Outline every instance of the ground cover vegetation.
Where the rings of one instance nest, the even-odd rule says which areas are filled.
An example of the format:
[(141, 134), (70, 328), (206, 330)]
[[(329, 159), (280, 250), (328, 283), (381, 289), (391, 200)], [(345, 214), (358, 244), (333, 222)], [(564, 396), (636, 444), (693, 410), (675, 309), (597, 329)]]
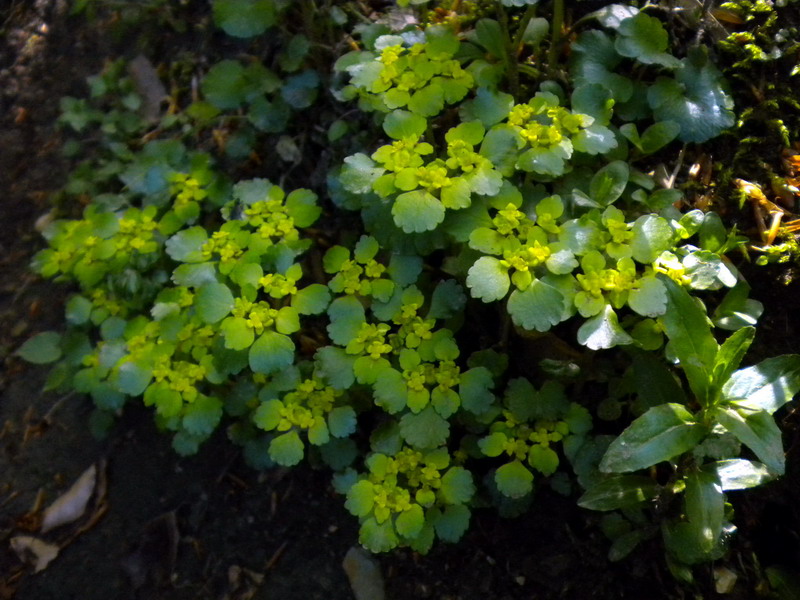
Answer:
[[(89, 98), (62, 98), (62, 126), (75, 134), (65, 151), (86, 160), (71, 174), (33, 267), (40, 275), (75, 286), (66, 308), (66, 331), (39, 333), (17, 351), (28, 361), (54, 364), (46, 387), (89, 394), (95, 405), (90, 425), (101, 436), (128, 402), (144, 402), (180, 454), (191, 454), (221, 426), (254, 467), (293, 466), (304, 460), (329, 467), (347, 509), (360, 523), (359, 542), (375, 553), (406, 545), (424, 554), (438, 541), (457, 542), (468, 528), (472, 509), (492, 506), (508, 517), (536, 508), (536, 488), (548, 487), (602, 513), (612, 561), (625, 559), (642, 541), (661, 536), (667, 566), (675, 577), (691, 583), (693, 566), (720, 558), (737, 527), (727, 492), (756, 487), (785, 473), (784, 447), (775, 416), (800, 389), (800, 355), (781, 355), (750, 361), (747, 354), (763, 309), (737, 266), (750, 255), (762, 262), (791, 260), (796, 247), (786, 213), (765, 196), (795, 200), (799, 102), (788, 83), (764, 84), (761, 104), (738, 105), (730, 84), (755, 64), (798, 75), (796, 38), (783, 29), (772, 2), (726, 2), (707, 14), (700, 5), (676, 14), (671, 6), (585, 2), (506, 0), (494, 2), (398, 2), (375, 15), (359, 3), (213, 0), (210, 20), (230, 39), (230, 54), (202, 67), (184, 57), (162, 67), (172, 87), (163, 90), (118, 60), (91, 79)], [(731, 165), (697, 164), (703, 175), (675, 180), (685, 155), (700, 156), (708, 143), (734, 136), (742, 149)], [(765, 236), (753, 243), (730, 216), (749, 200)], [(780, 175), (765, 161), (743, 179), (739, 171), (760, 144), (788, 165)], [(132, 8), (137, 15), (146, 8), (180, 28), (180, 8), (153, 1)], [(73, 10), (88, 15), (97, 5), (77, 2)], [(519, 352), (544, 341), (548, 352)]]

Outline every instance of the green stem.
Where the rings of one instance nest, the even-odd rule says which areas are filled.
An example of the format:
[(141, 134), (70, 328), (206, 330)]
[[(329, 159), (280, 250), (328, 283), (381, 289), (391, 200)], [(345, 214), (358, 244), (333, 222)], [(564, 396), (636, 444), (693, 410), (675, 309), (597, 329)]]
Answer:
[(513, 49), (515, 59), (519, 54), (523, 41), (524, 34), (530, 22), (535, 15), (537, 5), (533, 4), (534, 5), (529, 5), (519, 22), (518, 29), (513, 42)]
[(561, 33), (563, 28), (564, 18), (564, 0), (553, 0), (553, 11), (551, 35), (551, 43), (548, 55), (548, 69), (551, 75), (555, 72), (561, 38)]
[(502, 4), (498, 2), (496, 5), (499, 19), (504, 38), (506, 49), (506, 55), (505, 60), (507, 71), (510, 90), (515, 99), (518, 99), (519, 93), (519, 77), (518, 64), (515, 51), (509, 29), (509, 21), (507, 13)]

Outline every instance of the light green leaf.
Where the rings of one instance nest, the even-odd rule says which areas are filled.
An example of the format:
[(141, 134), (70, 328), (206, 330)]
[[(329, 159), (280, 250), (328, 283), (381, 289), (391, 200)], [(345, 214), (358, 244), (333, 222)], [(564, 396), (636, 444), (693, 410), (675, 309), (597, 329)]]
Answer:
[(248, 326), (246, 319), (239, 317), (227, 317), (221, 322), (220, 329), (225, 341), (225, 347), (234, 350), (243, 350), (250, 347), (255, 339), (255, 335), (253, 329)]
[(761, 463), (743, 459), (723, 460), (703, 465), (702, 470), (714, 475), (720, 482), (723, 491), (747, 489), (758, 486), (772, 479), (773, 475), (769, 471), (766, 466)]
[[(719, 389), (726, 385), (732, 374), (738, 367), (751, 344), (755, 335), (755, 327), (743, 327), (727, 338), (720, 348), (715, 358), (713, 369), (713, 379), (715, 387)], [(757, 408), (764, 408), (762, 405)]]
[(494, 479), (499, 491), (504, 495), (510, 498), (520, 498), (530, 493), (533, 488), (533, 474), (520, 461), (516, 460), (499, 467), (495, 473)]
[(61, 336), (56, 332), (50, 331), (46, 331), (37, 334), (25, 342), (16, 352), (16, 354), (32, 364), (45, 364), (54, 362), (60, 358), (62, 354), (60, 346)]
[(719, 347), (711, 333), (706, 315), (685, 289), (666, 276), (660, 275), (659, 278), (666, 286), (669, 299), (668, 309), (663, 318), (664, 329), (670, 340), (672, 348), (680, 361), (693, 392), (701, 403), (705, 402), (708, 394), (714, 365)]
[(197, 312), (202, 321), (209, 324), (213, 324), (218, 322), (230, 313), (234, 306), (234, 297), (231, 291), (225, 284), (219, 283), (207, 283), (200, 287), (194, 299), (194, 305)]
[(425, 521), (423, 509), (419, 504), (412, 503), (409, 508), (398, 515), (395, 521), (395, 526), (398, 534), (407, 538), (416, 538), (420, 533)]
[(116, 387), (122, 392), (131, 396), (138, 396), (142, 394), (151, 382), (153, 378), (152, 369), (150, 365), (142, 361), (126, 361), (119, 366), (116, 381)]
[(459, 466), (455, 466), (450, 468), (441, 478), (441, 486), (439, 489), (439, 494), (446, 504), (465, 504), (471, 500), (475, 492), (475, 487), (471, 472), (464, 468)]
[(201, 227), (193, 227), (188, 229), (180, 231), (167, 240), (165, 246), (167, 254), (175, 261), (182, 262), (197, 263), (203, 260), (201, 249), (208, 239), (208, 233)]
[(418, 449), (431, 449), (445, 444), (449, 435), (450, 427), (448, 421), (442, 418), (433, 407), (429, 406), (417, 414), (409, 413), (403, 416), (400, 421), (400, 432), (404, 439), (411, 445)]
[(235, 37), (245, 38), (259, 35), (275, 24), (276, 20), (276, 12), (273, 0), (214, 0), (213, 6), (214, 22), (228, 34)]
[(615, 48), (621, 55), (635, 59), (646, 64), (657, 64), (669, 68), (676, 68), (681, 64), (676, 58), (666, 52), (669, 40), (667, 32), (659, 20), (641, 12), (634, 16), (623, 20), (618, 28), (618, 37), (615, 44)]
[(598, 171), (592, 178), (589, 191), (590, 197), (602, 207), (608, 206), (618, 199), (622, 194), (628, 182), (630, 173), (629, 167), (627, 163), (623, 161), (615, 161), (610, 163)]
[(441, 201), (431, 194), (423, 190), (417, 190), (400, 194), (395, 200), (391, 209), (395, 224), (406, 233), (419, 233), (433, 230), (444, 220), (445, 208)]
[(320, 314), (326, 310), (330, 302), (331, 298), (330, 292), (327, 286), (320, 284), (310, 284), (297, 292), (292, 299), (292, 306), (300, 315), (313, 315)]
[(740, 406), (753, 410), (763, 410), (771, 414), (791, 400), (800, 389), (800, 355), (785, 355), (767, 359), (756, 365), (734, 372), (724, 385), (722, 389), (722, 396)]
[(528, 454), (528, 461), (531, 466), (546, 476), (552, 475), (557, 470), (559, 463), (559, 458), (556, 452), (550, 447), (539, 444), (535, 444), (530, 447)]
[(288, 335), (297, 331), (300, 329), (299, 315), (296, 309), (290, 306), (285, 306), (280, 308), (275, 319), (275, 329), (280, 333)]
[(445, 103), (444, 91), (441, 86), (435, 83), (432, 83), (416, 91), (412, 94), (408, 102), (408, 107), (411, 112), (422, 117), (431, 117), (436, 115), (443, 110)]
[(382, 523), (378, 523), (375, 518), (367, 518), (361, 525), (359, 533), (359, 542), (373, 553), (386, 552), (396, 547), (400, 543), (391, 520), (387, 520)]
[(579, 131), (576, 135), (572, 137), (572, 143), (575, 150), (592, 155), (604, 154), (617, 147), (618, 142), (612, 130), (598, 123), (593, 124)]
[(417, 137), (422, 135), (427, 128), (427, 122), (424, 117), (404, 110), (395, 110), (388, 114), (384, 120), (383, 128), (387, 135), (393, 139), (400, 140), (411, 137)]
[(578, 501), (579, 506), (592, 510), (607, 511), (636, 506), (654, 498), (658, 495), (659, 489), (658, 483), (651, 478), (637, 475), (612, 475), (603, 478), (589, 488)]
[(637, 286), (629, 293), (628, 303), (631, 308), (637, 313), (643, 316), (650, 317), (657, 317), (663, 315), (667, 308), (667, 293), (663, 283), (654, 276), (646, 276), (641, 278), (637, 282)]
[(339, 180), (344, 188), (349, 191), (358, 194), (365, 194), (371, 192), (373, 184), (386, 170), (381, 167), (377, 167), (375, 162), (368, 156), (362, 153), (357, 153), (344, 159), (344, 165), (339, 176)]
[(304, 445), (297, 432), (293, 430), (275, 437), (269, 445), (269, 453), (272, 459), (278, 464), (287, 467), (298, 465), (303, 458), (304, 452)]
[(488, 457), (497, 457), (505, 451), (505, 445), (508, 440), (507, 436), (502, 432), (497, 431), (492, 433), (478, 441), (478, 445), (484, 455)]
[(695, 422), (693, 415), (680, 405), (671, 403), (651, 408), (646, 413), (639, 417), (611, 443), (599, 466), (600, 470), (605, 473), (625, 473), (648, 467), (663, 461), (668, 460), (692, 449), (708, 432), (702, 424)]
[(577, 336), (578, 342), (593, 350), (607, 349), (619, 345), (631, 344), (634, 340), (619, 325), (618, 318), (613, 308), (606, 304), (600, 313), (589, 319), (579, 328)]
[(374, 498), (375, 494), (373, 484), (368, 480), (364, 479), (357, 482), (347, 490), (345, 506), (350, 513), (358, 517), (365, 517), (371, 512), (374, 505)]
[(643, 264), (649, 264), (653, 262), (666, 250), (670, 249), (672, 245), (673, 230), (666, 219), (653, 215), (643, 215), (636, 220), (633, 226), (632, 255), (635, 260)]
[(783, 475), (785, 471), (785, 459), (783, 449), (781, 433), (770, 413), (763, 410), (752, 412), (742, 409), (736, 409), (728, 407), (720, 407), (715, 414), (718, 422), (741, 442), (749, 447), (774, 475)]
[(472, 296), (480, 299), (485, 302), (489, 302), (501, 299), (507, 295), (510, 285), (510, 280), (507, 267), (496, 258), (488, 256), (483, 256), (477, 260), (469, 270), (466, 282)]
[(725, 498), (720, 483), (715, 474), (702, 471), (692, 471), (685, 478), (686, 486), (685, 495), (686, 516), (690, 525), (693, 536), (697, 541), (702, 552), (710, 553), (718, 543), (722, 530)]
[(252, 370), (257, 373), (270, 374), (284, 369), (293, 363), (295, 348), (294, 344), (288, 336), (266, 330), (249, 349), (249, 363)]
[(565, 302), (564, 297), (560, 291), (542, 280), (534, 280), (529, 288), (522, 292), (518, 290), (513, 290), (508, 300), (507, 309), (514, 323), (528, 330), (534, 330), (542, 332), (547, 331), (553, 326), (565, 319)]
[(270, 399), (260, 404), (254, 413), (253, 420), (256, 426), (266, 431), (270, 431), (276, 428), (282, 419), (281, 412), (283, 405), (278, 399)]

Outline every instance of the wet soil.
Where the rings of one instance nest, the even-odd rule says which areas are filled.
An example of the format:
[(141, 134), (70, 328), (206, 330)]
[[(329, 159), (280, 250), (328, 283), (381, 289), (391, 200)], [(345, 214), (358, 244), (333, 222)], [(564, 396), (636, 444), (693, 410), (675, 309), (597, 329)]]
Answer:
[[(11, 2), (0, 14), (0, 273), (0, 599), (38, 600), (181, 599), (232, 599), (343, 600), (354, 597), (340, 563), (357, 538), (357, 525), (331, 487), (328, 471), (305, 468), (259, 472), (250, 469), (221, 431), (192, 458), (179, 458), (153, 424), (151, 412), (135, 408), (127, 411), (104, 441), (95, 440), (88, 427), (91, 402), (77, 395), (61, 396), (41, 392), (47, 370), (23, 363), (11, 354), (30, 334), (59, 325), (64, 292), (30, 274), (27, 265), (41, 243), (34, 227), (37, 218), (48, 211), (50, 196), (63, 185), (71, 164), (61, 156), (61, 135), (55, 124), (60, 96), (85, 94), (85, 77), (98, 71), (104, 59), (118, 52), (98, 27), (68, 16), (66, 1)], [(545, 490), (537, 497), (533, 509), (519, 519), (503, 520), (490, 511), (477, 510), (469, 534), (457, 545), (438, 544), (427, 557), (401, 550), (379, 557), (390, 600), (425, 598), (446, 600), (715, 598), (712, 566), (699, 570), (697, 586), (680, 587), (666, 570), (658, 542), (644, 543), (626, 562), (610, 563), (607, 559), (608, 543), (598, 527), (598, 515), (577, 509), (574, 500)], [(731, 494), (741, 531), (724, 566), (738, 573), (740, 580), (731, 598), (755, 598), (763, 587), (764, 567), (775, 565), (800, 573), (800, 419), (789, 411), (783, 417), (789, 472), (783, 480), (740, 498)], [(108, 483), (104, 502), (82, 521), (45, 537), (63, 546), (57, 558), (37, 574), (9, 548), (11, 539), (37, 527), (30, 517), (37, 500), (45, 505), (62, 493), (92, 464), (99, 465)], [(799, 324), (794, 306), (799, 284), (778, 284), (778, 272), (761, 270), (751, 280), (769, 306), (758, 341), (770, 354), (795, 351)]]

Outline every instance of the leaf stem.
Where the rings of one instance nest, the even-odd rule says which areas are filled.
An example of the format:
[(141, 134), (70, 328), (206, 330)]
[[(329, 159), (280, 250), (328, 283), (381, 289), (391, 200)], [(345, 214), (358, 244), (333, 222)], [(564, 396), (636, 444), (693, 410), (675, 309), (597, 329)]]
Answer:
[(557, 60), (564, 20), (564, 0), (553, 0), (553, 14), (551, 28), (551, 43), (548, 54), (548, 70), (552, 75), (555, 71), (555, 67)]

